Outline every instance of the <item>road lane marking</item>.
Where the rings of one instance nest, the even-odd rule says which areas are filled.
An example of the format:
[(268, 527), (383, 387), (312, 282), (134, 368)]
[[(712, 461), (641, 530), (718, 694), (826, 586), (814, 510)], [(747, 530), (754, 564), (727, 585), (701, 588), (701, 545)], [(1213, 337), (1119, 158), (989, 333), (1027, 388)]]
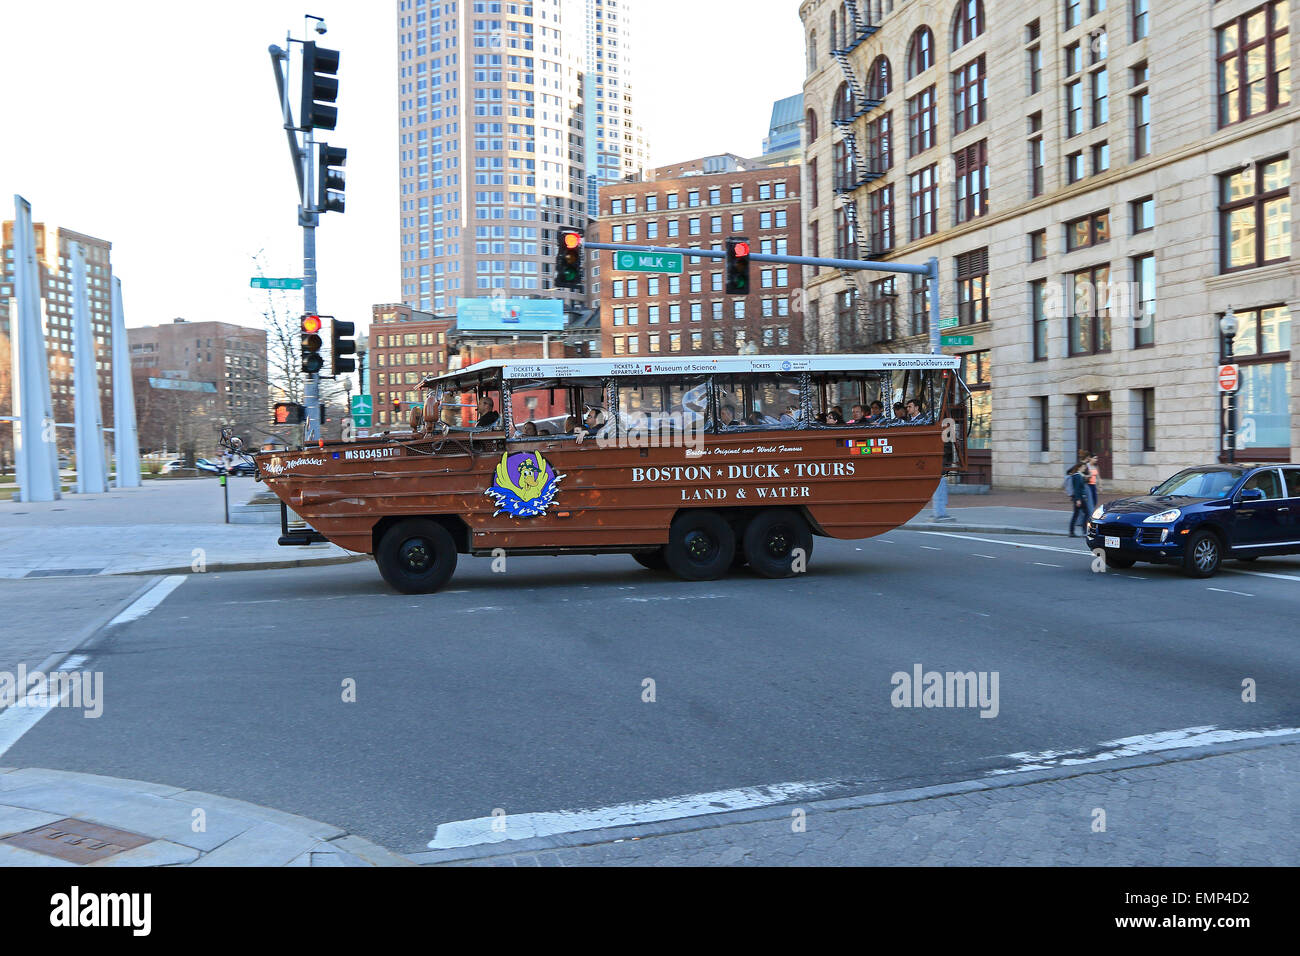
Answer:
[(1088, 557), (1092, 557), (1092, 553), (1086, 550), (1070, 549), (1050, 546), (1029, 544), (1022, 542), (983, 538), (945, 532), (923, 531), (918, 531), (913, 533), (954, 538), (961, 540), (1000, 544), (1008, 546), (1065, 553)]
[[(24, 693), (24, 699), (0, 711), (0, 759), (10, 749), (50, 711), (59, 706), (71, 691), (71, 684), (64, 681), (58, 701), (50, 701), (40, 686)], [(47, 675), (54, 671), (69, 672), (79, 670), (89, 659), (86, 654), (57, 652), (28, 673), (28, 677), (37, 672)]]
[(940, 551), (943, 550), (940, 548), (922, 545), (920, 546), (922, 549)]
[(997, 559), (996, 556), (979, 553), (972, 553), (972, 556), (976, 556), (991, 559)]
[(1207, 590), (1220, 593), (1227, 593), (1242, 596), (1251, 597), (1255, 596), (1253, 594), (1226, 589), (1207, 587)]
[(1040, 562), (1033, 562), (1034, 566), (1039, 566), (1055, 568), (1060, 568), (1064, 566), (1056, 564)]
[(147, 615), (153, 610), (187, 579), (187, 575), (171, 575), (163, 579), (109, 622), (109, 627), (134, 621)]
[(842, 782), (829, 781), (817, 782), (808, 781), (677, 796), (640, 802), (625, 803), (601, 808), (491, 816), (440, 824), (428, 846), (432, 850), (458, 848), (578, 832), (672, 820), (767, 806), (792, 800), (820, 798)]
[(1017, 766), (990, 770), (988, 775), (1000, 775), (1093, 763), (1167, 750), (1210, 746), (1226, 742), (1260, 739), (1299, 733), (1300, 728), (1287, 728), (1259, 731), (1220, 730), (1214, 724), (1126, 737), (1100, 743), (1100, 752), (1089, 754), (1085, 748), (1011, 753), (1002, 756), (1018, 761)]
[(1268, 572), (1251, 571), (1234, 568), (1221, 568), (1221, 572), (1255, 576), (1278, 579), (1296, 581), (1300, 581), (1300, 576), (1287, 575)]

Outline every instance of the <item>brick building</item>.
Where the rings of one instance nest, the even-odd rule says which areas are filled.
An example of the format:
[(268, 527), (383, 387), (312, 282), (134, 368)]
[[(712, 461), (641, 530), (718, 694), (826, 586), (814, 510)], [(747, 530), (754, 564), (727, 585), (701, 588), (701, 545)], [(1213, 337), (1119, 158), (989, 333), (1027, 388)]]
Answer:
[[(682, 276), (612, 271), (612, 252), (588, 253), (588, 281), (593, 303), (599, 303), (603, 356), (666, 354), (735, 354), (747, 348), (765, 352), (802, 352), (804, 348), (801, 269), (795, 266), (751, 263), (751, 294), (742, 297), (725, 295), (722, 259), (686, 259)], [(588, 227), (589, 240), (682, 248), (723, 249), (727, 236), (747, 236), (755, 253), (803, 255), (800, 230), (799, 166), (755, 169), (734, 168), (716, 173), (693, 173), (645, 182), (630, 182), (604, 187), (600, 195), (600, 217)], [(702, 159), (665, 169), (703, 167)]]

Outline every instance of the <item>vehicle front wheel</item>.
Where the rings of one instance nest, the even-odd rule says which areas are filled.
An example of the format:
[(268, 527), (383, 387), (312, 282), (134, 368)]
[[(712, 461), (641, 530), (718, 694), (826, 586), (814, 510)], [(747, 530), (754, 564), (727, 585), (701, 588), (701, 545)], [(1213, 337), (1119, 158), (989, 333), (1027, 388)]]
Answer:
[(771, 578), (789, 577), (806, 569), (813, 548), (813, 537), (807, 523), (798, 512), (787, 509), (771, 509), (760, 513), (751, 520), (745, 530), (743, 548), (750, 567), (758, 574)]
[(667, 568), (684, 580), (713, 580), (724, 576), (730, 568), (735, 554), (735, 534), (729, 523), (714, 511), (688, 511), (680, 514), (672, 521), (669, 540), (663, 552)]
[(407, 519), (396, 524), (385, 532), (375, 553), (376, 561), (381, 574), (392, 587), (405, 594), (428, 593), (438, 590), (451, 578), (457, 564), (457, 551), (451, 535), (440, 523), (426, 519)]
[(1119, 569), (1127, 569), (1133, 567), (1136, 563), (1136, 559), (1125, 557), (1111, 551), (1107, 551), (1105, 557), (1107, 567)]
[(1203, 530), (1192, 534), (1185, 546), (1183, 565), (1184, 573), (1192, 577), (1207, 578), (1215, 574), (1219, 568), (1222, 558), (1222, 548), (1219, 538), (1211, 531)]

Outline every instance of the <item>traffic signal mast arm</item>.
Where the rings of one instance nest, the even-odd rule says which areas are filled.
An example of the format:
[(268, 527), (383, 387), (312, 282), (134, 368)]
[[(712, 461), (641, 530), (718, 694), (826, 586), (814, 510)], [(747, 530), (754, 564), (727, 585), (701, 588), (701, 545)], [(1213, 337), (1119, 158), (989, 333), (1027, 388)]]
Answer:
[[(930, 316), (929, 333), (931, 352), (938, 355), (941, 351), (939, 330), (940, 314), (938, 289), (939, 275), (939, 261), (934, 256), (924, 265), (879, 261), (751, 253), (749, 261), (804, 266), (820, 266), (848, 270), (863, 270), (927, 276), (930, 282), (929, 307)], [(713, 259), (727, 259), (726, 250), (699, 249), (688, 247), (665, 247), (599, 242), (583, 242), (582, 247), (596, 251), (631, 252), (677, 255)]]

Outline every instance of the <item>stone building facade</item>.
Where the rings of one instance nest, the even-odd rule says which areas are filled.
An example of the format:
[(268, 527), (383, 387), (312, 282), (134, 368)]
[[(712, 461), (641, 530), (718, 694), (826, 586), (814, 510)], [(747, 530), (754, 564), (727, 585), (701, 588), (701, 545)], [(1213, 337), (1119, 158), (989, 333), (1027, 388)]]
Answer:
[[(805, 1), (799, 8), (806, 41), (804, 204), (808, 245), (864, 258), (940, 262), (943, 331), (971, 341), (944, 350), (963, 355), (963, 377), (973, 392), (971, 479), (1008, 487), (1055, 489), (1082, 448), (1099, 453), (1106, 490), (1143, 490), (1179, 468), (1220, 459), (1223, 451), (1223, 404), (1214, 376), (1224, 349), (1219, 317), (1231, 307), (1240, 322), (1233, 349), (1241, 368), (1239, 460), (1292, 460), (1300, 443), (1300, 404), (1289, 328), (1300, 303), (1300, 272), (1291, 243), (1300, 112), (1288, 41), (1300, 26), (1300, 4), (1259, 0), (1016, 0)], [(926, 293), (909, 280), (867, 273), (860, 286), (836, 271), (806, 275), (809, 337), (821, 348), (845, 350), (850, 338), (883, 349), (926, 350)]]

